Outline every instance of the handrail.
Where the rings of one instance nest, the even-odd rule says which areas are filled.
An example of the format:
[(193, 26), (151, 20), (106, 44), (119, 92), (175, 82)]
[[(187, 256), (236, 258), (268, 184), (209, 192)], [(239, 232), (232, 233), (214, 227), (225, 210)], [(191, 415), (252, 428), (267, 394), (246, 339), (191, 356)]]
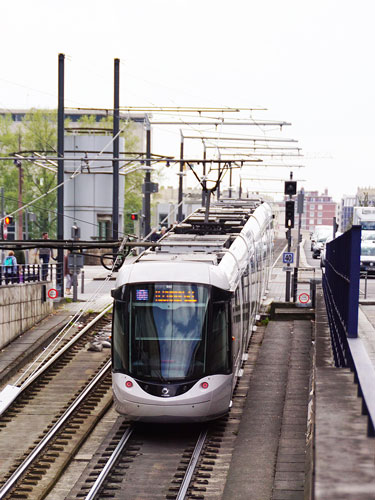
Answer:
[(368, 422), (367, 433), (369, 437), (375, 437), (375, 370), (363, 344), (362, 339), (358, 338), (358, 319), (360, 272), (360, 253), (361, 231), (359, 226), (353, 226), (351, 230), (327, 244), (326, 257), (326, 271), (323, 275), (323, 288), (331, 335), (332, 348), (335, 360), (335, 365), (339, 367), (349, 367), (355, 374), (355, 380), (358, 384), (359, 394), (362, 398), (363, 411), (368, 415)]

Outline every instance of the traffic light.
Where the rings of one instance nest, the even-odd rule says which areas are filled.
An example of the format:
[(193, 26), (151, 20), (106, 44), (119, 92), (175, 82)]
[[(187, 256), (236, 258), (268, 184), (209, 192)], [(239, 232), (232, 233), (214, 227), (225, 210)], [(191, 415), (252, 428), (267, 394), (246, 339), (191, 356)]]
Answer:
[(0, 223), (0, 239), (3, 240), (7, 240), (8, 238), (8, 226), (12, 224), (13, 224), (13, 217), (11, 216), (5, 216), (3, 220)]
[(294, 227), (294, 220), (295, 204), (294, 200), (289, 200), (285, 202), (285, 227), (289, 229)]
[(131, 212), (130, 217), (132, 221), (137, 221), (138, 219), (138, 213), (132, 213)]
[(285, 181), (284, 193), (287, 195), (295, 195), (297, 191), (297, 181), (296, 181), (288, 180), (290, 181)]

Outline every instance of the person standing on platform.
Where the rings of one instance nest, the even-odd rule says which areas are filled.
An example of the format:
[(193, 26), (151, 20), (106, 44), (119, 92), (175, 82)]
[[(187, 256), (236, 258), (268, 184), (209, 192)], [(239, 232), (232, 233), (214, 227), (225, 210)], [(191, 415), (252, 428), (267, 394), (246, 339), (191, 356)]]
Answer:
[[(39, 249), (39, 257), (42, 262), (42, 279), (43, 281), (47, 280), (48, 274), (48, 264), (50, 260), (51, 256), (51, 249), (49, 248), (43, 247)], [(43, 231), (42, 235), (42, 239), (44, 240), (48, 240), (48, 233)]]
[(66, 294), (69, 295), (71, 294), (72, 278), (72, 274), (69, 268), (68, 263), (68, 255), (65, 255), (64, 258), (64, 275), (66, 282), (66, 286), (65, 284), (66, 290)]
[(5, 280), (5, 284), (7, 284), (11, 281), (13, 283), (17, 282), (16, 278), (18, 273), (17, 272), (17, 261), (13, 251), (11, 250), (10, 250), (7, 257), (4, 260), (3, 265)]

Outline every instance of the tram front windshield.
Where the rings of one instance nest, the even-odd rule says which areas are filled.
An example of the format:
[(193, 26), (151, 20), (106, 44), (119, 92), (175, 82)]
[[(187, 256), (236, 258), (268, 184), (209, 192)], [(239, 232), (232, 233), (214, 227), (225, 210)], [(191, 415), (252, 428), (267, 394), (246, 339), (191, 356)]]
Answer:
[(158, 283), (152, 284), (131, 285), (123, 288), (122, 297), (115, 301), (115, 307), (113, 331), (113, 370), (130, 374), (135, 378), (152, 381), (172, 381), (193, 380), (213, 372), (227, 373), (230, 365), (228, 323), (228, 303), (217, 299), (209, 286), (193, 284)]

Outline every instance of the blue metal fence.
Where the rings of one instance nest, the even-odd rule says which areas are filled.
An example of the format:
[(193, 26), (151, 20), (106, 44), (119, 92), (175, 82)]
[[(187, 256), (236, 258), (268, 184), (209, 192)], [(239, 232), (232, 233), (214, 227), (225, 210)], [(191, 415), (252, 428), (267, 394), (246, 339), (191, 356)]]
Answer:
[(323, 277), (323, 287), (331, 333), (333, 350), (336, 366), (351, 366), (352, 362), (348, 345), (347, 337), (357, 337), (360, 266), (361, 226), (353, 226), (351, 230), (326, 244), (326, 268)]
[(358, 384), (358, 392), (362, 399), (362, 413), (368, 415), (368, 435), (375, 438), (375, 395), (374, 391), (375, 383), (375, 371), (371, 361), (361, 340), (358, 336), (358, 318), (361, 244), (361, 226), (354, 226), (349, 230), (326, 245), (326, 264), (323, 276), (323, 287), (331, 336), (333, 353), (336, 367), (349, 367), (355, 374), (355, 380)]

